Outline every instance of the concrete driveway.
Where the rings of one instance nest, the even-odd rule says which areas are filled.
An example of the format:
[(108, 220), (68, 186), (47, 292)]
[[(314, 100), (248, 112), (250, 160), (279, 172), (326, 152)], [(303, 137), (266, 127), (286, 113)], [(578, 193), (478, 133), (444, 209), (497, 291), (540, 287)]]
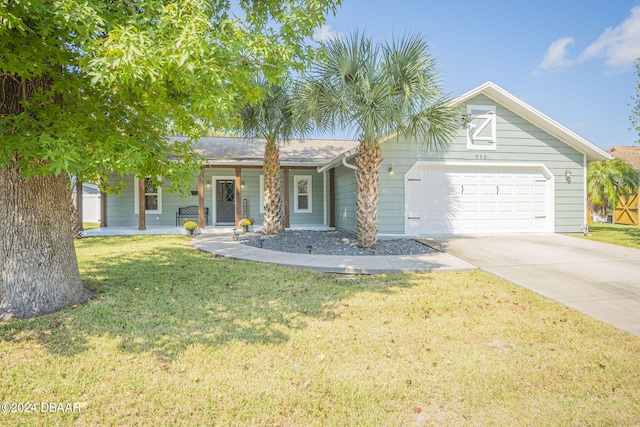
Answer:
[(600, 243), (558, 234), (535, 235), (451, 237), (440, 240), (447, 252), (488, 272), (567, 306), (573, 308), (634, 335), (640, 336), (640, 250)]

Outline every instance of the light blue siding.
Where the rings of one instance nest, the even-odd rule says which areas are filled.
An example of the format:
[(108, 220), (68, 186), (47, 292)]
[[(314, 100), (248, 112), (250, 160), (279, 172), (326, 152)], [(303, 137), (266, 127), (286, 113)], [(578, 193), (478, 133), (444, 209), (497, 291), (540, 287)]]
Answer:
[[(383, 143), (382, 148), (383, 162), (381, 168), (381, 175), (379, 207), (379, 234), (404, 234), (404, 175), (418, 161), (429, 161), (456, 162), (473, 164), (496, 163), (544, 164), (555, 177), (555, 232), (579, 232), (579, 226), (585, 222), (584, 199), (585, 171), (583, 167), (584, 155), (553, 136), (543, 131), (485, 96), (477, 96), (468, 103), (478, 105), (495, 105), (497, 120), (497, 146), (495, 151), (481, 150), (471, 150), (467, 148), (466, 135), (462, 128), (452, 144), (442, 151), (428, 151), (418, 144), (410, 144), (405, 141), (390, 140)], [(571, 183), (565, 180), (564, 172), (567, 167), (572, 170)], [(394, 174), (390, 176), (388, 169), (393, 163)]]
[(356, 231), (356, 203), (355, 192), (356, 188), (355, 181), (355, 171), (341, 165), (336, 168), (335, 175), (335, 203), (336, 201), (335, 212), (336, 228), (354, 232)]
[[(324, 222), (324, 188), (323, 175), (318, 173), (315, 167), (310, 169), (292, 169), (289, 173), (290, 222), (292, 227), (313, 226), (322, 226)], [(121, 178), (127, 185), (120, 195), (107, 195), (107, 220), (108, 226), (138, 226), (138, 215), (135, 211), (135, 192), (133, 175)], [(247, 217), (254, 216), (256, 226), (261, 226), (265, 217), (260, 211), (260, 177), (263, 173), (262, 168), (242, 168), (241, 173), (241, 182), (243, 186), (240, 199), (242, 215)], [(182, 196), (162, 190), (162, 213), (147, 213), (146, 218), (147, 226), (176, 226), (176, 213), (180, 207), (199, 205), (197, 195)], [(209, 227), (216, 224), (216, 215), (214, 203), (216, 198), (215, 189), (217, 179), (235, 179), (235, 168), (204, 168), (205, 189), (204, 196), (204, 205), (209, 208)], [(308, 175), (312, 177), (312, 211), (308, 213), (294, 213), (294, 175)], [(188, 191), (197, 191), (198, 187), (196, 179)], [(281, 173), (282, 179), (285, 174)]]

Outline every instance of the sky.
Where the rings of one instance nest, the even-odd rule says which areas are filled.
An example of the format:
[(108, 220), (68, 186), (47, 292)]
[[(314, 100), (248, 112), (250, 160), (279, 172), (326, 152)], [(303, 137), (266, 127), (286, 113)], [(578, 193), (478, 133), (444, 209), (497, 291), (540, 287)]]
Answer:
[[(490, 80), (530, 105), (603, 149), (619, 145), (634, 145), (640, 137), (637, 131), (630, 129), (631, 106), (638, 91), (639, 76), (633, 65), (635, 58), (640, 58), (640, 0), (583, 0), (540, 0), (534, 1), (500, 0), (471, 1), (467, 0), (344, 0), (335, 16), (329, 16), (326, 23), (314, 36), (317, 41), (362, 30), (377, 41), (389, 41), (406, 33), (420, 33), (429, 43), (446, 91), (452, 97), (458, 96)], [(352, 138), (356, 135), (333, 135)]]

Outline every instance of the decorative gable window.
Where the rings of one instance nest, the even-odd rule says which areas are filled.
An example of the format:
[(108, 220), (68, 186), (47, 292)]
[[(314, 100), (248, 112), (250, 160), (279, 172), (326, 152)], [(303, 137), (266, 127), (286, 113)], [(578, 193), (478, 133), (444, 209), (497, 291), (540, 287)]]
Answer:
[(312, 186), (312, 177), (309, 175), (294, 175), (294, 213), (312, 213), (312, 200), (311, 196)]
[[(150, 178), (145, 178), (145, 213), (156, 214), (162, 213), (162, 187), (155, 184), (153, 182)], [(139, 214), (139, 181), (137, 177), (134, 177), (134, 213)]]
[(467, 112), (463, 120), (466, 126), (467, 145), (467, 149), (472, 150), (496, 150), (497, 143), (496, 132), (496, 106), (474, 105), (467, 105)]

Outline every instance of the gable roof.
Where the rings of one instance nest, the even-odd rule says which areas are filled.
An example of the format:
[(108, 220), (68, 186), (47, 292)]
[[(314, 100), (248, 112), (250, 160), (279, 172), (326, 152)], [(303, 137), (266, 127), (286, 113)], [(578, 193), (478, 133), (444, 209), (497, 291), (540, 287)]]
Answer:
[(605, 150), (616, 158), (624, 161), (631, 165), (635, 170), (640, 171), (640, 147), (632, 146), (616, 146)]
[(478, 95), (482, 94), (493, 100), (517, 114), (534, 125), (586, 155), (588, 161), (607, 160), (612, 158), (609, 154), (578, 134), (557, 122), (510, 93), (491, 81), (487, 81), (479, 86), (453, 99), (452, 104), (461, 104), (466, 102)]
[[(226, 164), (261, 165), (263, 161), (266, 141), (262, 139), (251, 139), (228, 137), (205, 137), (196, 141), (196, 151), (205, 157), (207, 164), (221, 165)], [(358, 145), (358, 141), (346, 140), (302, 139), (279, 143), (281, 165), (318, 167), (325, 164), (346, 151)], [(186, 141), (188, 137), (169, 137), (169, 141)]]

